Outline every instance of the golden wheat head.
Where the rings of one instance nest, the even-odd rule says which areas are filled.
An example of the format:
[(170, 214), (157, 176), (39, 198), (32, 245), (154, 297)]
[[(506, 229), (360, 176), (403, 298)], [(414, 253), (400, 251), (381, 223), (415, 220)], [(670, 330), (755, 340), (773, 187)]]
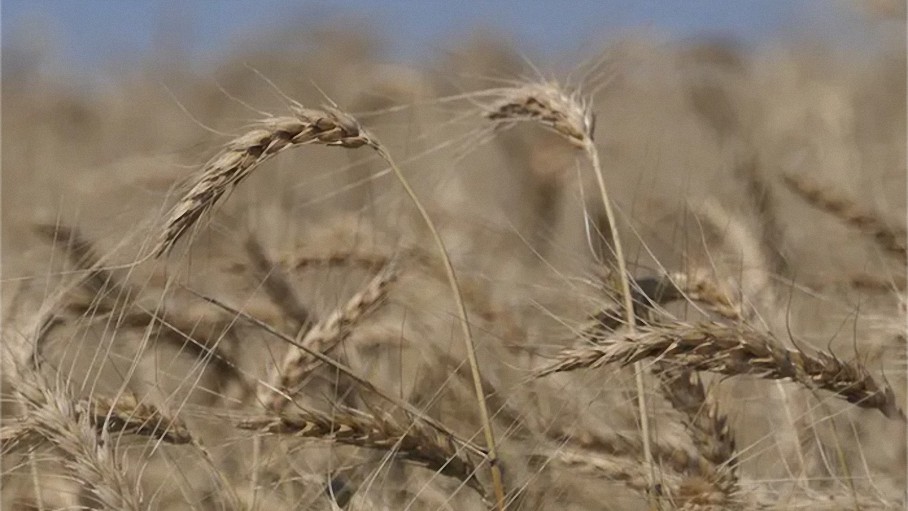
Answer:
[(367, 145), (377, 147), (377, 142), (352, 116), (332, 107), (325, 107), (321, 110), (296, 108), (293, 116), (269, 118), (256, 123), (253, 129), (227, 143), (220, 153), (207, 162), (189, 190), (169, 213), (164, 231), (153, 252), (157, 258), (167, 253), (184, 234), (226, 193), (235, 187), (262, 163), (286, 149), (311, 144), (351, 148)]
[(595, 117), (590, 107), (578, 98), (566, 93), (555, 85), (542, 83), (544, 84), (528, 84), (524, 86), (506, 90), (501, 95), (501, 99), (492, 105), (486, 115), (490, 120), (501, 121), (507, 124), (524, 121), (537, 122), (563, 136), (572, 144), (585, 149), (592, 139), (595, 126)]

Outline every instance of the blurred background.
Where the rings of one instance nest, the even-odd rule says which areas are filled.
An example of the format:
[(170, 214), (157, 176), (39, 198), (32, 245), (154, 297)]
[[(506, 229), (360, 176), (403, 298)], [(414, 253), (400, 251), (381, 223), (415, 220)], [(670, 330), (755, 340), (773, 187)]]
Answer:
[(433, 2), (348, 0), (341, 2), (302, 1), (298, 2), (268, 0), (254, 3), (235, 1), (184, 2), (175, 0), (138, 0), (127, 2), (88, 0), (69, 2), (6, 0), (2, 6), (4, 72), (14, 72), (21, 66), (41, 66), (90, 84), (107, 79), (115, 69), (140, 65), (185, 63), (201, 73), (233, 55), (238, 48), (280, 46), (275, 34), (298, 34), (332, 25), (375, 38), (373, 49), (384, 60), (431, 66), (431, 59), (450, 51), (452, 43), (482, 32), (494, 35), (536, 63), (567, 56), (577, 60), (624, 36), (645, 34), (666, 41), (705, 36), (720, 37), (751, 48), (797, 41), (829, 45), (840, 51), (876, 51), (887, 38), (897, 38), (904, 27), (904, 2), (893, 0), (750, 0), (731, 3), (720, 0), (697, 0), (682, 2), (608, 0), (572, 2), (565, 4), (541, 1), (457, 2)]

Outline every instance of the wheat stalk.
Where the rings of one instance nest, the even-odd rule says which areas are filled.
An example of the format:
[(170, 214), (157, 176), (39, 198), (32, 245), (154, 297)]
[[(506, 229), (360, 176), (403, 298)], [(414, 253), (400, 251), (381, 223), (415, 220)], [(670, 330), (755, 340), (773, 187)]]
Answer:
[(476, 454), (488, 459), (488, 453), (467, 440), (461, 438), (440, 422), (432, 418), (408, 402), (383, 391), (366, 379), (360, 376), (349, 367), (334, 359), (318, 351), (308, 348), (292, 337), (280, 332), (267, 323), (241, 310), (226, 304), (214, 298), (189, 290), (199, 297), (229, 312), (288, 344), (306, 352), (310, 356), (346, 375), (365, 390), (400, 408), (440, 432), (455, 440), (465, 448)]
[[(619, 274), (618, 278), (622, 293), (627, 328), (633, 333), (636, 327), (636, 321), (630, 280), (611, 202), (608, 195), (597, 149), (594, 141), (595, 117), (590, 106), (574, 95), (567, 94), (554, 83), (527, 84), (522, 87), (503, 90), (500, 101), (492, 105), (486, 115), (489, 119), (510, 124), (521, 121), (530, 121), (539, 123), (560, 134), (574, 146), (583, 149), (593, 168), (614, 245)], [(643, 368), (638, 364), (634, 364), (638, 411), (644, 438), (644, 458), (650, 469), (650, 486), (654, 487), (655, 479), (650, 442), (650, 433)]]
[(730, 376), (748, 374), (767, 379), (789, 379), (808, 388), (824, 389), (860, 407), (878, 409), (887, 417), (905, 420), (904, 412), (898, 407), (892, 387), (877, 382), (859, 362), (843, 362), (831, 353), (819, 351), (814, 354), (785, 348), (770, 334), (741, 326), (732, 326), (708, 322), (699, 324), (676, 323), (669, 326), (656, 326), (637, 333), (597, 340), (596, 344), (565, 349), (556, 355), (556, 362), (536, 372), (537, 377), (583, 368), (594, 368), (613, 363), (625, 365), (646, 359), (675, 364), (686, 369), (696, 371), (708, 371)]

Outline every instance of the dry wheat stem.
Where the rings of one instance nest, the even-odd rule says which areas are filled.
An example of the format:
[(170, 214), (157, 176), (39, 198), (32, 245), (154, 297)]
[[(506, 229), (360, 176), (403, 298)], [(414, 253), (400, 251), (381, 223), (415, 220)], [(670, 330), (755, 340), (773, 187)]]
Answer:
[(470, 460), (458, 453), (458, 449), (447, 436), (414, 424), (402, 427), (390, 418), (347, 408), (339, 408), (326, 415), (311, 410), (295, 409), (292, 413), (247, 419), (239, 422), (237, 427), (269, 434), (321, 439), (364, 448), (392, 451), (399, 458), (413, 462), (447, 476), (459, 479), (485, 497), (485, 493), (475, 476), (476, 468)]
[(746, 327), (707, 322), (698, 324), (675, 323), (671, 325), (648, 328), (636, 334), (597, 339), (595, 344), (565, 349), (556, 355), (557, 362), (536, 372), (538, 378), (558, 372), (586, 368), (594, 368), (613, 363), (625, 365), (646, 359), (675, 364), (692, 371), (708, 371), (729, 376), (748, 374), (767, 379), (789, 379), (806, 387), (824, 389), (860, 407), (878, 409), (887, 417), (905, 420), (904, 414), (897, 404), (891, 386), (877, 382), (859, 362), (843, 362), (832, 354), (820, 351), (813, 354), (786, 348), (769, 334)]
[[(505, 92), (502, 102), (492, 107), (487, 115), (489, 119), (507, 121), (534, 121), (554, 130), (576, 147), (583, 149), (589, 160), (594, 172), (608, 223), (617, 261), (627, 328), (633, 333), (636, 327), (636, 322), (629, 276), (612, 206), (607, 192), (598, 152), (594, 143), (595, 117), (590, 108), (574, 96), (566, 94), (557, 86), (550, 84), (531, 84)], [(650, 432), (643, 369), (640, 364), (634, 364), (638, 411), (644, 438), (644, 459), (649, 466), (651, 488), (656, 482), (650, 440)]]
[(158, 257), (171, 250), (174, 245), (221, 197), (234, 188), (260, 165), (284, 150), (303, 145), (312, 144), (353, 148), (369, 145), (375, 147), (375, 142), (353, 117), (335, 108), (328, 107), (318, 110), (295, 107), (293, 117), (273, 117), (258, 122), (253, 129), (227, 143), (220, 153), (204, 165), (202, 171), (189, 190), (169, 213), (164, 230), (153, 252)]
[(496, 504), (499, 511), (504, 511), (505, 505), (505, 493), (499, 460), (497, 452), (494, 433), (489, 414), (473, 337), (462, 292), (445, 245), (434, 223), (425, 208), (401, 171), (383, 146), (378, 145), (377, 149), (393, 171), (398, 180), (419, 212), (430, 232), (443, 261), (446, 276), (458, 309), (459, 320), (462, 332), (465, 349), (471, 372), (472, 380), (486, 444), (487, 457), (496, 499)]
[[(623, 298), (628, 331), (633, 335), (636, 330), (636, 320), (633, 305), (633, 299), (629, 283), (630, 277), (627, 271), (622, 245), (615, 218), (607, 192), (597, 150), (592, 139), (592, 133), (590, 132), (586, 142), (586, 151), (589, 157), (595, 173), (611, 234), (618, 266), (619, 277)], [(649, 465), (649, 480), (653, 489), (655, 483), (655, 471), (650, 443), (650, 431), (642, 364), (635, 363), (634, 368), (637, 391), (638, 410), (644, 442), (644, 461)]]
[[(347, 338), (360, 320), (375, 309), (378, 303), (384, 299), (390, 286), (397, 277), (397, 272), (393, 261), (381, 271), (361, 290), (352, 296), (345, 304), (334, 311), (327, 317), (310, 328), (299, 342), (309, 350), (327, 354), (336, 346)], [(259, 398), (264, 407), (275, 412), (283, 411), (288, 402), (283, 396), (293, 396), (299, 389), (306, 376), (316, 369), (322, 363), (309, 355), (307, 351), (290, 346), (280, 365), (272, 374), (268, 385), (262, 387)]]

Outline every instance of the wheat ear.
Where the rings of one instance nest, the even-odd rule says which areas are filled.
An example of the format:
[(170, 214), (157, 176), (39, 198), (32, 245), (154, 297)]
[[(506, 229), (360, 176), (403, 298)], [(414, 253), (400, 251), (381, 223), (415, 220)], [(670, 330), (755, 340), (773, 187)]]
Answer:
[(255, 123), (253, 129), (227, 143), (219, 154), (205, 164), (202, 171), (188, 191), (169, 213), (164, 230), (153, 252), (158, 257), (171, 250), (174, 245), (221, 197), (234, 188), (260, 165), (284, 150), (310, 144), (356, 148), (365, 145), (375, 146), (375, 142), (353, 117), (333, 107), (325, 107), (321, 110), (307, 109), (297, 105), (294, 109), (293, 116), (269, 118)]
[(905, 265), (906, 259), (906, 232), (904, 228), (892, 228), (881, 217), (878, 213), (862, 207), (849, 198), (837, 194), (832, 190), (824, 188), (805, 178), (792, 175), (783, 175), (783, 180), (789, 189), (809, 204), (834, 216), (846, 224), (872, 236), (876, 243), (887, 253), (897, 258)]
[[(105, 433), (130, 434), (147, 437), (173, 444), (185, 444), (193, 442), (194, 438), (181, 420), (166, 414), (159, 408), (146, 403), (139, 403), (133, 394), (125, 393), (118, 400), (102, 397), (94, 397), (81, 400), (73, 407), (74, 415), (80, 419), (84, 416), (100, 435)], [(4, 452), (23, 444), (30, 445), (41, 438), (40, 426), (26, 414), (0, 429), (0, 446)]]
[(113, 433), (125, 433), (149, 437), (173, 444), (186, 444), (193, 443), (194, 439), (187, 427), (181, 420), (166, 413), (160, 408), (151, 404), (139, 402), (132, 393), (124, 393), (115, 400), (104, 397), (94, 397), (80, 401), (77, 408), (81, 413), (85, 413), (96, 427), (105, 429)]
[(300, 343), (308, 350), (290, 346), (279, 368), (272, 373), (268, 387), (262, 387), (259, 398), (265, 407), (276, 412), (281, 412), (288, 402), (283, 396), (292, 396), (298, 389), (307, 375), (317, 368), (322, 362), (309, 355), (308, 351), (316, 351), (326, 354), (349, 336), (358, 321), (374, 310), (379, 302), (383, 300), (389, 287), (396, 278), (397, 274), (394, 264), (390, 263), (381, 271), (361, 290), (352, 296), (348, 301), (306, 332)]
[(448, 437), (422, 427), (415, 423), (402, 427), (389, 417), (347, 408), (333, 409), (329, 415), (309, 410), (296, 409), (291, 413), (274, 416), (266, 416), (247, 419), (237, 423), (237, 427), (263, 433), (326, 440), (348, 445), (393, 452), (397, 457), (420, 465), (442, 474), (462, 481), (485, 497), (484, 490), (475, 477), (476, 467), (466, 456), (462, 455)]
[[(32, 345), (36, 340), (6, 338), (5, 346), (8, 351), (3, 359), (4, 373), (13, 386), (18, 400), (25, 408), (29, 428), (66, 453), (65, 464), (74, 478), (87, 486), (101, 508), (113, 511), (123, 510), (136, 511), (144, 509), (143, 498), (137, 486), (129, 482), (113, 448), (108, 431), (103, 428), (99, 431), (91, 422), (89, 414), (81, 413), (69, 392), (59, 385), (53, 387), (40, 372), (40, 367), (32, 363), (34, 357)], [(47, 322), (46, 312), (51, 307), (36, 314), (34, 333), (38, 335), (42, 330), (41, 325)]]
[(593, 368), (612, 363), (624, 365), (647, 359), (676, 364), (685, 369), (695, 371), (708, 371), (730, 376), (748, 374), (774, 380), (789, 379), (808, 388), (824, 389), (860, 407), (878, 409), (887, 417), (905, 420), (905, 415), (898, 406), (892, 388), (887, 384), (878, 383), (860, 363), (842, 361), (833, 354), (821, 351), (812, 354), (786, 348), (770, 334), (745, 327), (706, 322), (698, 324), (675, 323), (669, 326), (656, 326), (637, 333), (597, 340), (596, 344), (565, 349), (556, 355), (556, 363), (537, 371), (536, 375), (540, 377), (558, 372), (586, 368)]
[(312, 357), (346, 375), (365, 390), (402, 409), (412, 416), (417, 418), (441, 433), (445, 434), (473, 453), (487, 458), (487, 453), (469, 441), (461, 438), (444, 425), (405, 400), (396, 397), (383, 391), (366, 379), (360, 376), (349, 367), (334, 359), (318, 351), (308, 348), (292, 337), (280, 332), (267, 323), (241, 310), (226, 304), (216, 299), (189, 289), (195, 295), (249, 323), (290, 345), (300, 349)]
[[(663, 394), (675, 410), (682, 414), (685, 425), (697, 450), (706, 462), (706, 466), (699, 464), (695, 468), (695, 474), (689, 478), (692, 482), (701, 478), (705, 484), (685, 486), (684, 481), (678, 494), (685, 494), (686, 490), (698, 488), (700, 496), (705, 496), (711, 500), (715, 499), (717, 493), (722, 496), (722, 505), (733, 506), (737, 502), (739, 489), (735, 463), (736, 449), (735, 441), (725, 416), (720, 413), (717, 402), (709, 395), (700, 378), (695, 372), (673, 367), (668, 363), (657, 364), (656, 372), (662, 383), (660, 387)], [(698, 498), (698, 495), (690, 495), (689, 499)]]

